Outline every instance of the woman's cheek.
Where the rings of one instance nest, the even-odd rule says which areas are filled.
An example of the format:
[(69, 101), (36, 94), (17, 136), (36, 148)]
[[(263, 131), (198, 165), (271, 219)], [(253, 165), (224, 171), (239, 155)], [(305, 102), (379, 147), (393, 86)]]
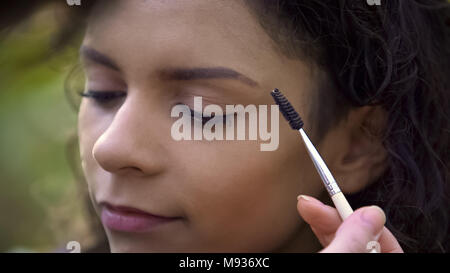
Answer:
[(215, 143), (206, 144), (202, 147), (196, 147), (196, 154), (201, 155), (190, 162), (196, 162), (189, 167), (190, 175), (184, 176), (189, 179), (190, 186), (185, 190), (186, 194), (191, 196), (190, 208), (193, 224), (198, 226), (203, 234), (220, 234), (221, 232), (234, 233), (238, 236), (247, 232), (241, 227), (252, 226), (252, 220), (265, 218), (268, 212), (273, 211), (269, 207), (279, 199), (275, 194), (281, 194), (275, 173), (276, 169), (268, 156), (259, 150), (259, 146), (248, 143), (236, 141), (234, 145), (230, 142), (225, 144)]

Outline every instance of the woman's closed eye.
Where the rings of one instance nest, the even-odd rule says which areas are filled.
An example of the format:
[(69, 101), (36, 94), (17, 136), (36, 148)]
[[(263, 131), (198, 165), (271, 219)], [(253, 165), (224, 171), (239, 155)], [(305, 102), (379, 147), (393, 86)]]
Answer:
[(89, 90), (84, 92), (80, 92), (79, 95), (83, 97), (92, 99), (97, 103), (101, 105), (105, 105), (118, 99), (126, 96), (126, 92), (122, 91), (99, 91)]
[[(226, 117), (231, 115), (223, 115), (209, 114), (209, 115), (204, 113), (198, 112), (190, 108), (189, 109), (192, 119), (202, 120), (201, 121), (204, 126), (208, 121), (217, 116), (217, 117), (222, 118), (224, 123), (225, 123)], [(179, 105), (184, 105), (186, 104), (180, 103), (176, 104)]]
[[(201, 120), (203, 125), (207, 123), (210, 120), (216, 116), (213, 114), (209, 116), (205, 116), (200, 113), (195, 111), (191, 109), (190, 108), (191, 116), (192, 118), (196, 119), (201, 117)], [(225, 118), (225, 115), (222, 115), (218, 117)]]
[[(88, 91), (78, 93), (79, 95), (85, 98), (92, 99), (98, 104), (103, 107), (108, 107), (116, 100), (126, 97), (126, 92), (122, 91), (108, 91), (86, 90)], [(207, 115), (193, 110), (193, 109), (189, 108), (192, 119), (200, 119), (203, 125), (216, 116), (222, 118), (224, 123), (225, 123), (227, 116), (234, 116), (234, 113), (229, 115), (217, 115), (213, 114)], [(181, 103), (177, 103), (181, 105), (186, 105)]]

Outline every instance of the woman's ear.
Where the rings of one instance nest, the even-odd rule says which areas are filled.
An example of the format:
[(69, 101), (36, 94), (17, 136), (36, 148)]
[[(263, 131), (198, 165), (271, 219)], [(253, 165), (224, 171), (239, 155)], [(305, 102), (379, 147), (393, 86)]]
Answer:
[(369, 185), (382, 175), (387, 166), (386, 160), (387, 153), (382, 143), (383, 132), (386, 122), (386, 114), (380, 107), (366, 106), (350, 111), (346, 119), (340, 122), (338, 126), (331, 130), (322, 143), (321, 147), (328, 155), (329, 163), (327, 162), (341, 189), (345, 193), (356, 193)]

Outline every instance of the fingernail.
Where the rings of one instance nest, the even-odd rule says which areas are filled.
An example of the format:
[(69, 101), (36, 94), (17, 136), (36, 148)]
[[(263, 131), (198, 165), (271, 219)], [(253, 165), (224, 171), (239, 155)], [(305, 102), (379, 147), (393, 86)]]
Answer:
[(386, 218), (385, 214), (381, 208), (377, 206), (371, 206), (369, 207), (364, 209), (361, 215), (361, 219), (365, 222), (373, 226), (378, 225), (381, 220), (384, 226), (386, 219)]
[(311, 201), (311, 198), (308, 197), (304, 195), (298, 195), (297, 198), (297, 200), (300, 200), (300, 198), (304, 199), (306, 201)]

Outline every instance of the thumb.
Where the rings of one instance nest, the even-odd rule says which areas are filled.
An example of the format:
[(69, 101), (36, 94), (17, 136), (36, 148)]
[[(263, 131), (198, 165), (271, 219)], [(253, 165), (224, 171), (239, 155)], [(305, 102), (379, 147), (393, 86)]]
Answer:
[(385, 215), (382, 209), (377, 206), (372, 206), (368, 207), (363, 207), (357, 210), (344, 220), (337, 230), (334, 238), (328, 246), (320, 252), (325, 253), (365, 253), (369, 252), (367, 249), (368, 243), (372, 241), (378, 241), (384, 226), (386, 219)]

